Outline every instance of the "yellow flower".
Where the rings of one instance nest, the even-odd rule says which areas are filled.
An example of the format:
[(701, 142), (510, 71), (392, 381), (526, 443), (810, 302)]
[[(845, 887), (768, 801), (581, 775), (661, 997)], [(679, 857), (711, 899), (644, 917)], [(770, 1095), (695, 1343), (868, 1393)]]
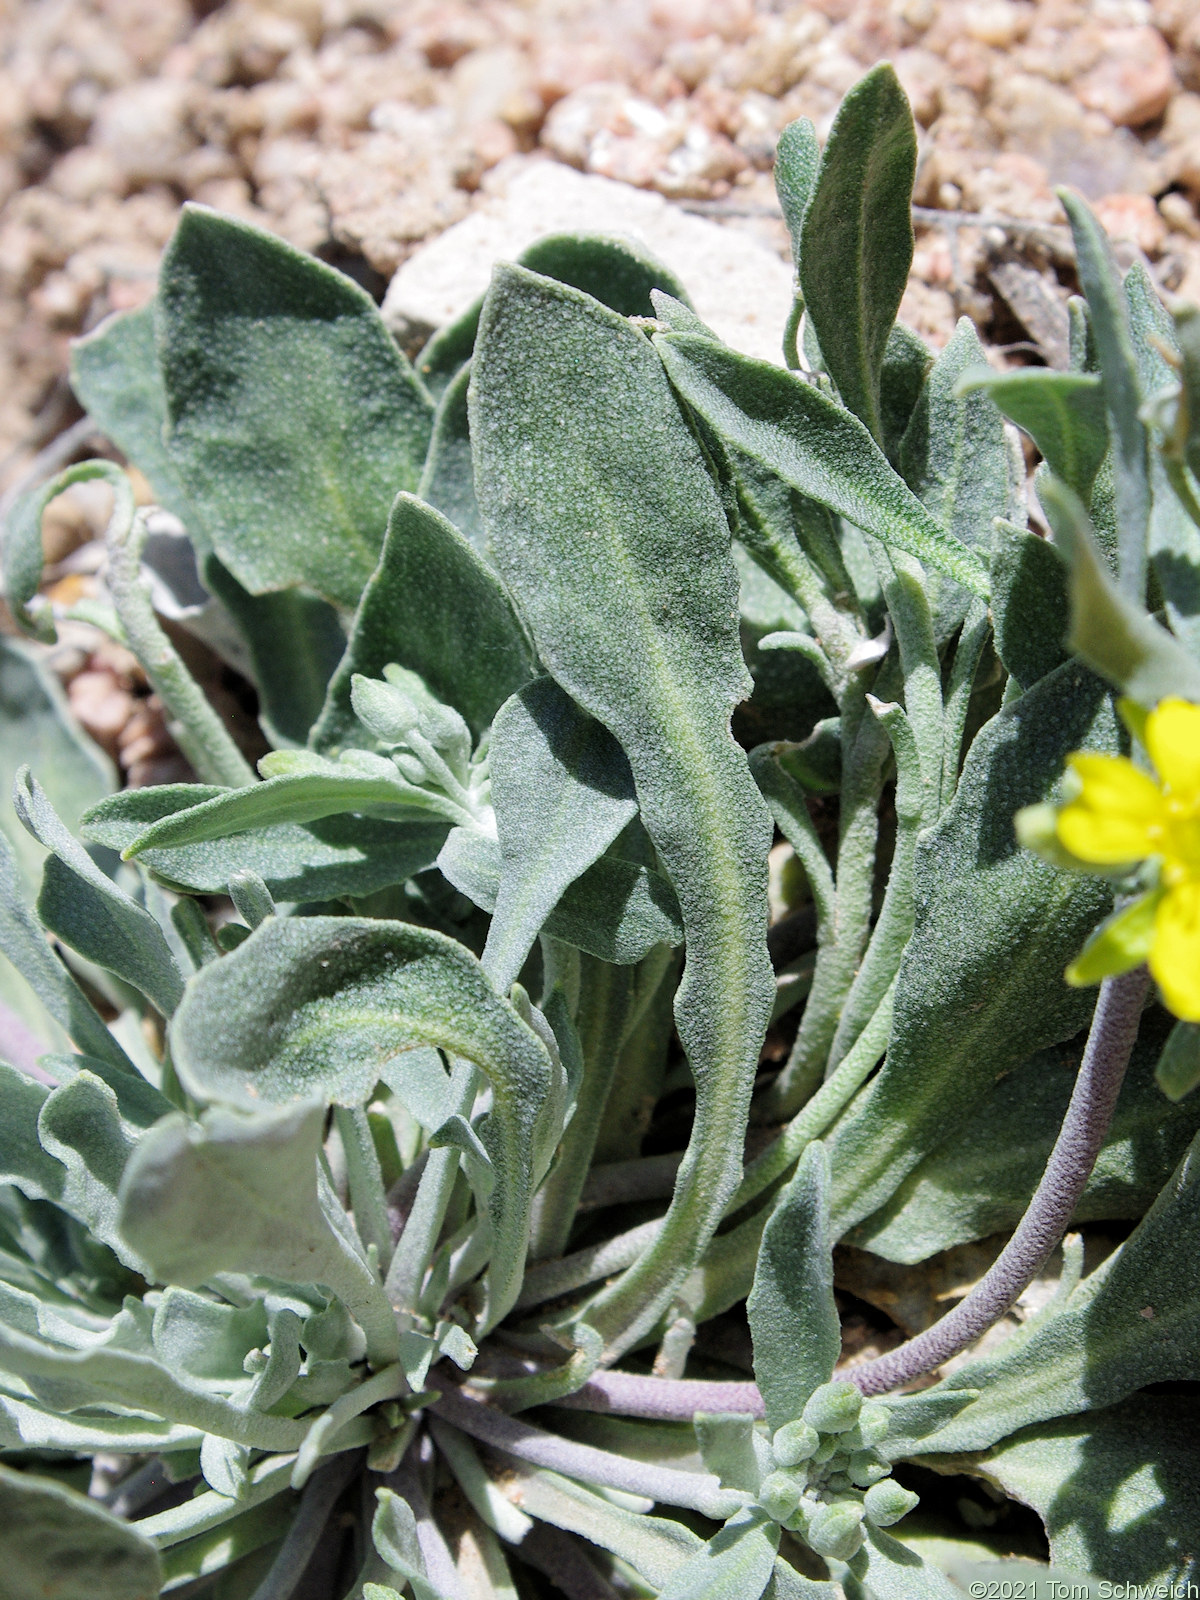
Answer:
[(1096, 932), (1067, 974), (1069, 983), (1087, 984), (1147, 962), (1170, 1010), (1185, 1021), (1200, 1021), (1200, 706), (1170, 697), (1146, 716), (1138, 731), (1157, 773), (1158, 782), (1125, 758), (1078, 752), (1067, 760), (1080, 788), (1078, 794), (1057, 813), (1056, 830), (1059, 843), (1079, 861), (1108, 868), (1150, 861), (1158, 864), (1158, 885), (1121, 910)]

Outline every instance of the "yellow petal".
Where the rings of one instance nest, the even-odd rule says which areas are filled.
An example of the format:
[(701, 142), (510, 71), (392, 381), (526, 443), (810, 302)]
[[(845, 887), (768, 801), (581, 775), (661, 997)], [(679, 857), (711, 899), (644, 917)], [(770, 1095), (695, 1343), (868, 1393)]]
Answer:
[(1149, 964), (1167, 1006), (1178, 1018), (1193, 1022), (1200, 1021), (1200, 882), (1193, 881), (1169, 890), (1163, 897), (1156, 917), (1154, 942)]
[(1158, 832), (1166, 818), (1163, 796), (1152, 780), (1125, 758), (1076, 752), (1067, 763), (1081, 782), (1081, 793), (1058, 813), (1058, 835), (1062, 844), (1076, 856), (1091, 863), (1109, 865), (1135, 861), (1158, 852)]
[(1200, 797), (1200, 707), (1177, 698), (1166, 698), (1147, 718), (1144, 740), (1148, 752), (1161, 779), (1177, 797)]

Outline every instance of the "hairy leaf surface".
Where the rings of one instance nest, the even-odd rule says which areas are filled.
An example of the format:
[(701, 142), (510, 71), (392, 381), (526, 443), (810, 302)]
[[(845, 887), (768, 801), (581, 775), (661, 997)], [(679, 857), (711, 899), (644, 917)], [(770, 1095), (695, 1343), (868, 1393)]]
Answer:
[(913, 246), (911, 195), (918, 151), (912, 113), (893, 68), (884, 62), (861, 79), (843, 99), (825, 145), (812, 197), (804, 213), (798, 271), (805, 302), (828, 371), (846, 404), (880, 440), (879, 381), (884, 352), (907, 281)]
[(835, 1234), (877, 1209), (953, 1123), (975, 1112), (1001, 1076), (1038, 1049), (1071, 1036), (1083, 1026), (1094, 1004), (1094, 992), (1068, 988), (1061, 974), (1111, 904), (1111, 889), (1099, 879), (1061, 873), (1018, 847), (1011, 819), (1018, 808), (1056, 794), (1066, 756), (1074, 749), (1117, 750), (1118, 728), (1105, 688), (1078, 663), (1067, 663), (988, 723), (969, 751), (954, 803), (917, 845), (914, 887), (917, 919), (899, 973), (891, 1037), (884, 1067), (848, 1110), (829, 1138)]
[(162, 261), (156, 321), (168, 412), (167, 449), (218, 556), (252, 594), (302, 583), (337, 604), (353, 608), (376, 565), (395, 492), (416, 486), (429, 438), (433, 404), (390, 336), (369, 296), (351, 280), (254, 226), (188, 205)]
[(496, 576), (458, 530), (437, 511), (408, 494), (400, 494), (392, 508), (378, 567), (365, 587), (346, 652), (330, 684), (325, 706), (312, 738), (314, 748), (328, 752), (369, 742), (351, 707), (351, 680), (355, 673), (378, 679), (387, 665), (395, 663), (417, 673), (436, 697), (458, 709), (478, 738), (506, 699), (534, 674), (529, 648), (510, 602)]
[(755, 1375), (764, 1400), (768, 1425), (774, 1430), (799, 1417), (812, 1391), (829, 1380), (841, 1348), (839, 1317), (834, 1301), (829, 1226), (829, 1168), (824, 1146), (816, 1140), (807, 1146), (795, 1175), (780, 1195), (765, 1229), (747, 1309), (753, 1342)]
[(852, 524), (949, 575), (973, 593), (987, 597), (986, 570), (977, 556), (944, 531), (894, 470), (866, 427), (816, 386), (769, 363), (753, 360), (693, 334), (666, 334), (654, 339), (673, 384), (691, 407), (724, 439), (772, 471), (797, 491), (842, 516)]
[(737, 640), (737, 588), (726, 522), (697, 445), (679, 412), (653, 350), (640, 333), (589, 297), (518, 268), (499, 268), (484, 309), (474, 366), (472, 408), (478, 491), (499, 568), (531, 628), (542, 660), (572, 697), (611, 731), (629, 756), (644, 822), (680, 901), (689, 958), (675, 1012), (697, 1085), (697, 1117), (661, 1242), (586, 1315), (608, 1340), (626, 1342), (651, 1326), (713, 1228), (739, 1174), (741, 1129), (774, 987), (765, 945), (765, 859), (770, 819), (729, 729), (730, 713), (749, 687)]
[(489, 1204), (493, 1233), (491, 1316), (501, 1316), (517, 1293), (535, 1175), (545, 1169), (545, 1141), (559, 1132), (545, 1126), (552, 1074), (545, 1046), (491, 986), (479, 965), (462, 944), (414, 924), (310, 916), (303, 919), (269, 919), (231, 955), (207, 967), (192, 982), (171, 1031), (176, 1070), (193, 1093), (245, 1105), (313, 1099), (356, 1105), (366, 1100), (390, 1058), (409, 1048), (434, 1046), (478, 1063), (493, 1085), (493, 1108), (480, 1132), (497, 1176)]

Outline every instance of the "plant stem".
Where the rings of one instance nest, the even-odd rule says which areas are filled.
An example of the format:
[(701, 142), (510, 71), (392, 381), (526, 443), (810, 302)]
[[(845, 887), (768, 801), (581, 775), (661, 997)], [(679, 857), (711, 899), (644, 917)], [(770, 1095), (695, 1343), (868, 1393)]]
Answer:
[[(794, 1115), (819, 1086), (847, 994), (854, 979), (869, 932), (883, 762), (891, 748), (886, 731), (868, 711), (862, 690), (843, 703), (844, 769), (833, 914), (821, 925), (813, 984), (789, 1059), (762, 1101), (759, 1116), (764, 1120), (777, 1120)], [(878, 686), (891, 675), (886, 662)]]
[(778, 1138), (747, 1166), (741, 1185), (730, 1201), (726, 1214), (731, 1216), (784, 1175), (797, 1161), (808, 1143), (822, 1135), (861, 1086), (886, 1050), (892, 1020), (894, 982), (873, 1015), (834, 1072), (801, 1111), (780, 1133)]
[(653, 1420), (691, 1422), (696, 1412), (740, 1413), (761, 1417), (765, 1415), (763, 1400), (756, 1384), (752, 1382), (726, 1382), (654, 1377), (611, 1369), (595, 1373), (580, 1389), (555, 1401), (556, 1405), (593, 1412), (615, 1414)]
[(617, 967), (589, 956), (580, 961), (580, 993), (576, 1021), (585, 1066), (573, 1117), (563, 1137), (559, 1155), (535, 1203), (529, 1254), (530, 1261), (559, 1257), (566, 1248), (592, 1158), (610, 1088), (614, 1080), (633, 995), (629, 968)]
[(335, 1504), (351, 1478), (362, 1467), (362, 1452), (358, 1451), (341, 1454), (320, 1469), (306, 1484), (294, 1519), (266, 1576), (255, 1589), (250, 1600), (288, 1600), (299, 1586), (324, 1533)]
[(722, 1489), (715, 1475), (678, 1470), (635, 1460), (566, 1439), (534, 1427), (449, 1388), (430, 1410), (472, 1437), (536, 1466), (546, 1467), (570, 1477), (689, 1509), (723, 1520), (746, 1501), (741, 1492)]
[[(441, 1231), (459, 1169), (459, 1151), (453, 1147), (440, 1147), (429, 1152), (414, 1202), (392, 1258), (384, 1290), (396, 1311), (410, 1317), (418, 1315), (421, 1287)], [(452, 1090), (457, 1096), (453, 1103), (454, 1111), (469, 1117), (476, 1093), (477, 1074), (473, 1063), (456, 1059), (452, 1077)]]
[(106, 579), (128, 643), (172, 720), (172, 732), (202, 781), (238, 788), (253, 785), (258, 778), (187, 669), (156, 618), (148, 592), (141, 578), (140, 559), (146, 532), (142, 515), (122, 516), (119, 500), (106, 534), (108, 558)]
[(1010, 1310), (1059, 1244), (1089, 1178), (1108, 1129), (1137, 1034), (1149, 976), (1144, 967), (1103, 982), (1074, 1091), (1043, 1177), (1018, 1227), (987, 1274), (955, 1309), (920, 1335), (882, 1357), (857, 1368), (849, 1375), (864, 1394), (882, 1394), (939, 1366), (975, 1340)]

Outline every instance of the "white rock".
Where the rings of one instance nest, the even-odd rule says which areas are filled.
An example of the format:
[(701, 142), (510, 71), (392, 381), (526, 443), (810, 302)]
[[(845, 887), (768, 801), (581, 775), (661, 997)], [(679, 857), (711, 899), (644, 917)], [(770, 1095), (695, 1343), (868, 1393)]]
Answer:
[(748, 355), (782, 364), (781, 340), (792, 297), (790, 266), (754, 237), (688, 213), (657, 194), (593, 175), (585, 175), (557, 162), (516, 158), (496, 169), (483, 202), (470, 215), (415, 252), (392, 277), (382, 309), (385, 320), (406, 345), (417, 342), (461, 313), (486, 289), (494, 262), (514, 259), (533, 241), (552, 232), (575, 231), (632, 235), (675, 272), (687, 288), (699, 316), (730, 346)]

